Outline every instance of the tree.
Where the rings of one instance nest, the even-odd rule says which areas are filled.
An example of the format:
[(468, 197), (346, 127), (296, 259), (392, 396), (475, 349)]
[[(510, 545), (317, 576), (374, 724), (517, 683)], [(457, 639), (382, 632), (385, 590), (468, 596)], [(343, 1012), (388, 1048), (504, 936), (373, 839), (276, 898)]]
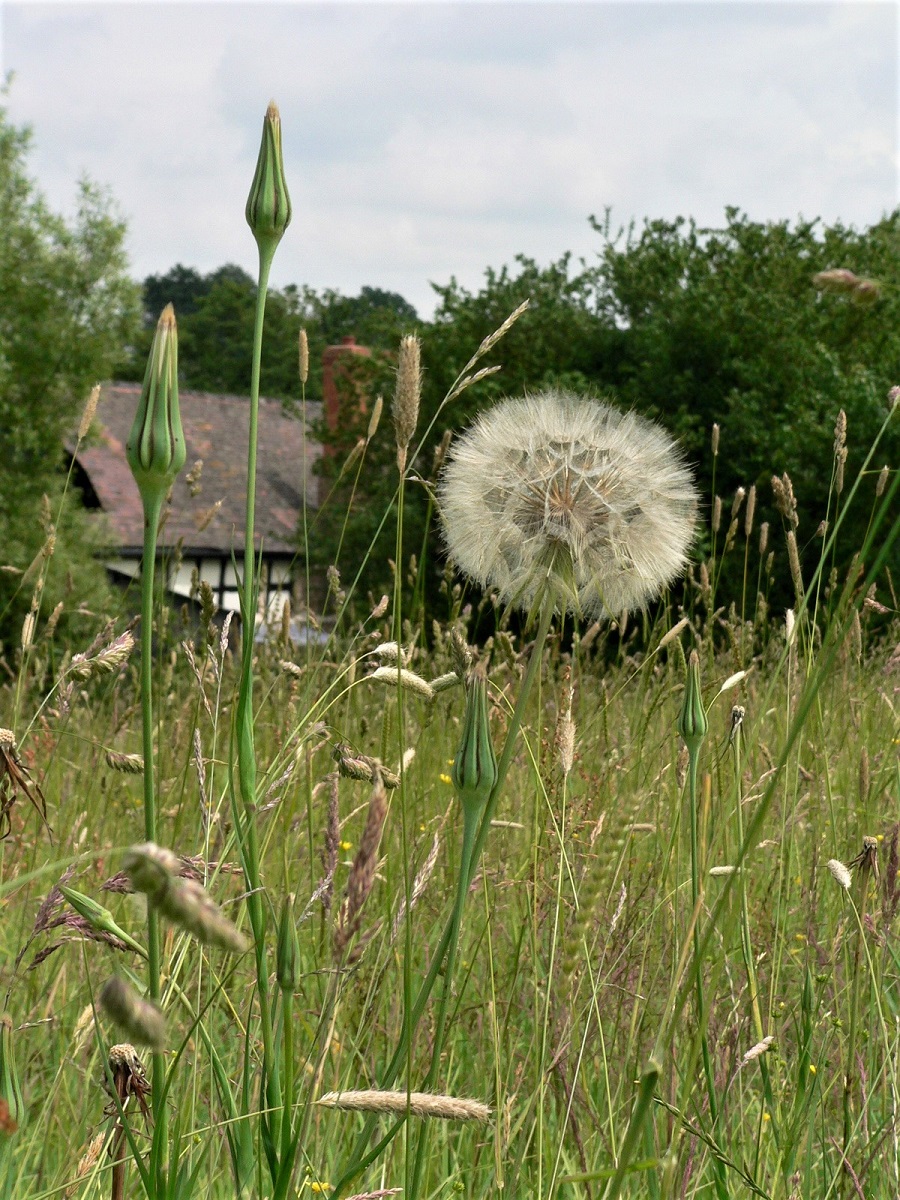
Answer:
[[(847, 480), (854, 476), (884, 419), (886, 392), (900, 377), (900, 209), (861, 232), (838, 224), (826, 227), (815, 221), (760, 224), (729, 208), (723, 229), (700, 229), (693, 221), (647, 222), (641, 232), (604, 238), (597, 278), (601, 314), (607, 327), (620, 329), (619, 351), (603, 378), (621, 403), (661, 420), (680, 436), (711, 502), (712, 472), (709, 437), (713, 421), (721, 425), (721, 450), (716, 467), (716, 490), (728, 498), (739, 485), (759, 484), (763, 518), (779, 519), (771, 508), (770, 476), (788, 471), (799, 503), (801, 545), (810, 541), (826, 510), (832, 473), (835, 419), (843, 408), (849, 421)], [(843, 267), (880, 283), (875, 303), (861, 305), (850, 295), (823, 294), (812, 283), (816, 272)], [(863, 544), (872, 492), (848, 519), (841, 537), (845, 560)], [(896, 422), (881, 447), (879, 465), (900, 459), (900, 431)]]
[[(103, 596), (105, 570), (91, 555), (96, 539), (71, 489), (62, 507), (65, 473), (63, 438), (76, 426), (92, 384), (108, 377), (112, 366), (138, 327), (139, 291), (127, 276), (124, 248), (125, 228), (105, 192), (87, 182), (80, 183), (78, 209), (71, 224), (50, 212), (26, 170), (30, 131), (12, 125), (4, 107), (0, 107), (0, 354), (0, 426), (3, 430), (3, 471), (0, 475), (0, 542), (2, 563), (22, 571), (34, 558), (45, 539), (42, 495), (48, 495), (50, 516), (60, 525), (43, 600), (51, 608), (66, 590), (67, 575), (76, 581), (68, 606)], [(0, 637), (17, 636), (32, 591), (13, 573), (0, 572)]]
[[(145, 327), (128, 360), (120, 365), (121, 378), (141, 379), (156, 320), (164, 304), (173, 302), (179, 325), (180, 379), (185, 388), (242, 395), (249, 390), (256, 282), (235, 264), (227, 264), (205, 275), (179, 263), (165, 274), (146, 276), (143, 285)], [(298, 374), (298, 337), (301, 327), (307, 331), (310, 351), (310, 375), (306, 389), (307, 399), (318, 400), (321, 396), (321, 358), (324, 347), (352, 334), (360, 344), (385, 351), (395, 348), (400, 335), (416, 324), (416, 311), (400, 294), (365, 286), (357, 297), (349, 297), (330, 289), (320, 293), (308, 287), (289, 286), (268, 290), (261, 373), (261, 392), (272, 399), (297, 400), (303, 394)]]

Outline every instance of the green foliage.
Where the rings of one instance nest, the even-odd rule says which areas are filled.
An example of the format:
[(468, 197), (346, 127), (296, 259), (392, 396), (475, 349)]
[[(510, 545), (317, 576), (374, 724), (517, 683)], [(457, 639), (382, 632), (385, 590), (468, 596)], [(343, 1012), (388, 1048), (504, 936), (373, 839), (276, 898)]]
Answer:
[[(4, 431), (3, 450), (4, 471), (0, 475), (0, 542), (2, 563), (23, 570), (35, 557), (46, 535), (40, 519), (42, 494), (49, 496), (52, 519), (68, 528), (65, 557), (54, 555), (43, 597), (50, 608), (62, 597), (67, 576), (77, 579), (76, 601), (101, 602), (105, 586), (104, 570), (91, 556), (99, 532), (89, 528), (71, 492), (60, 513), (65, 479), (63, 441), (77, 423), (92, 383), (109, 376), (114, 362), (136, 329), (139, 293), (126, 274), (124, 227), (105, 193), (87, 182), (81, 182), (76, 214), (70, 223), (50, 211), (26, 171), (30, 132), (11, 123), (4, 108), (0, 107), (0, 356), (0, 422)], [(13, 573), (0, 573), (0, 636), (6, 638), (16, 629), (30, 600), (30, 589)]]
[[(679, 436), (710, 504), (714, 489), (728, 500), (738, 486), (759, 485), (758, 520), (777, 521), (768, 484), (772, 474), (790, 473), (798, 501), (800, 546), (807, 547), (828, 507), (833, 474), (834, 426), (841, 408), (849, 418), (847, 481), (852, 480), (884, 417), (887, 391), (900, 375), (900, 209), (863, 231), (811, 222), (762, 224), (729, 208), (722, 229), (701, 229), (688, 220), (654, 221), (612, 236), (608, 223), (593, 222), (602, 240), (597, 264), (573, 266), (569, 255), (546, 267), (519, 256), (516, 270), (487, 271), (481, 291), (469, 292), (455, 281), (437, 290), (441, 300), (433, 322), (422, 327), (424, 381), (417, 467), (427, 477), (434, 450), (446, 429), (461, 429), (477, 411), (502, 395), (561, 385), (603, 396), (658, 420)], [(449, 386), (477, 346), (527, 298), (529, 309), (480, 364), (500, 364), (501, 371), (466, 392), (431, 423)], [(878, 301), (865, 307), (846, 295), (819, 293), (811, 282), (815, 272), (842, 266), (879, 283)], [(387, 488), (379, 473), (368, 468), (357, 483), (356, 504), (371, 529)], [(864, 539), (868, 510), (860, 505), (846, 520), (836, 554), (839, 566)], [(423, 530), (429, 501), (424, 492), (412, 495), (404, 519), (408, 530)], [(878, 465), (900, 459), (900, 434), (895, 427), (883, 440)], [(375, 553), (368, 579), (373, 591), (384, 585), (383, 557)], [(721, 453), (715, 463), (708, 450), (712, 422), (721, 424)], [(719, 581), (725, 596), (740, 582), (726, 573)], [(320, 550), (336, 562), (336, 545), (325, 537)], [(428, 579), (433, 598), (440, 574), (437, 561)], [(359, 431), (349, 426), (343, 450), (348, 452)]]
[[(863, 231), (812, 222), (760, 224), (729, 208), (724, 229), (704, 230), (685, 220), (648, 222), (640, 234), (610, 239), (605, 232), (600, 266), (594, 272), (605, 325), (619, 330), (619, 353), (598, 378), (622, 402), (662, 421), (681, 436), (691, 458), (706, 463), (700, 469), (701, 485), (710, 492), (712, 463), (706, 452), (712, 422), (722, 425), (722, 450), (717, 467), (717, 489), (727, 497), (737, 486), (767, 483), (771, 474), (789, 471), (799, 503), (801, 540), (810, 538), (823, 511), (831, 478), (835, 420), (841, 408), (847, 412), (849, 432), (848, 478), (858, 466), (884, 417), (886, 392), (900, 374), (900, 209)], [(816, 272), (839, 266), (882, 282), (880, 299), (865, 308), (848, 297), (818, 293), (811, 280)], [(883, 450), (896, 464), (900, 440), (895, 430)], [(864, 527), (847, 528), (847, 544), (860, 545)]]
[[(165, 303), (174, 303), (179, 331), (180, 377), (183, 388), (240, 395), (249, 390), (256, 289), (255, 280), (238, 266), (229, 263), (205, 275), (179, 263), (165, 274), (147, 276), (143, 283), (145, 328), (127, 362), (121, 365), (120, 377), (140, 380), (156, 321)], [(300, 399), (302, 392), (298, 371), (298, 334), (305, 327), (310, 347), (310, 375), (306, 390), (308, 400), (321, 398), (321, 361), (324, 348), (352, 335), (362, 344), (385, 351), (395, 349), (401, 335), (416, 323), (416, 312), (399, 294), (364, 286), (358, 297), (348, 297), (333, 289), (317, 293), (313, 288), (290, 285), (268, 291), (261, 371), (261, 394), (290, 401)]]

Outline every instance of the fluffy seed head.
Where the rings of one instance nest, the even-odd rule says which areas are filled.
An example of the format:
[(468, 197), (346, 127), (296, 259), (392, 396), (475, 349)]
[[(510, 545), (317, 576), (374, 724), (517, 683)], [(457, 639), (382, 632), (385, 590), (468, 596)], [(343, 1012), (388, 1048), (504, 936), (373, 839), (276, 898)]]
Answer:
[(548, 591), (556, 607), (586, 616), (610, 616), (640, 608), (684, 569), (696, 519), (697, 496), (690, 473), (672, 439), (658, 426), (632, 413), (622, 413), (606, 404), (559, 390), (504, 401), (479, 417), (467, 433), (453, 443), (439, 485), (444, 535), (450, 557), (459, 568), (484, 586), (498, 589), (502, 600), (528, 609)]

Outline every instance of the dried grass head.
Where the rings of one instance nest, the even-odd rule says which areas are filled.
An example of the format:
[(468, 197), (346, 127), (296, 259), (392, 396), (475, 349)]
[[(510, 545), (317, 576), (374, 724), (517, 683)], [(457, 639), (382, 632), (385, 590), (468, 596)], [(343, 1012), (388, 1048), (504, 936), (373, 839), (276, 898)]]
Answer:
[(10, 730), (0, 728), (0, 841), (8, 836), (11, 831), (10, 815), (16, 796), (20, 793), (26, 796), (38, 813), (43, 823), (48, 828), (46, 802), (40, 786), (31, 778), (28, 770), (19, 759), (14, 735)]
[(502, 601), (529, 609), (550, 590), (555, 607), (589, 617), (610, 616), (641, 608), (684, 569), (696, 521), (697, 495), (691, 475), (676, 444), (659, 426), (633, 413), (623, 413), (605, 403), (558, 389), (504, 401), (480, 416), (467, 432), (453, 443), (439, 488), (446, 549), (457, 567), (484, 586), (499, 590)]

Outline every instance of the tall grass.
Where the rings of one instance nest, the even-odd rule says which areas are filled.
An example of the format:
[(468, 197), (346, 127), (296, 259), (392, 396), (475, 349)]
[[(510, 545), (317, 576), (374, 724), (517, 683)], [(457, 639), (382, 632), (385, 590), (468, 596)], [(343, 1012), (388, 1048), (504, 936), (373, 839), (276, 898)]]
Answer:
[[(818, 540), (797, 529), (784, 476), (776, 489), (784, 525), (761, 538), (742, 496), (687, 579), (682, 602), (614, 625), (562, 626), (545, 606), (540, 626), (467, 646), (475, 601), (447, 576), (443, 610), (426, 630), (414, 625), (401, 586), (403, 494), (417, 455), (414, 422), (399, 425), (396, 504), (398, 585), (390, 602), (368, 609), (353, 582), (330, 579), (331, 632), (325, 645), (292, 646), (286, 628), (255, 644), (253, 540), (245, 561), (243, 650), (236, 656), (205, 595), (200, 624), (155, 598), (137, 662), (122, 635), (125, 613), (80, 655), (60, 642), (56, 621), (32, 621), (1, 689), (0, 798), (12, 832), (0, 845), (0, 979), (9, 1020), (0, 1025), (0, 1198), (349, 1195), (588, 1197), (750, 1195), (789, 1198), (896, 1195), (900, 1182), (898, 1091), (900, 848), (900, 608), (883, 560), (900, 533), (897, 472), (877, 477), (871, 452), (857, 480), (832, 480), (830, 527)], [(161, 1004), (167, 1039), (149, 1083), (97, 1001), (112, 973)], [(156, 762), (152, 831), (192, 884), (168, 877), (144, 900), (124, 852), (145, 835), (139, 754)], [(467, 689), (499, 752), (494, 780), (475, 803), (466, 791), (466, 688), (475, 657), (487, 681), (487, 714), (477, 688)], [(209, 921), (229, 920), (250, 939), (250, 952), (227, 956), (196, 920), (170, 919), (183, 889)], [(870, 537), (842, 576), (841, 516), (851, 506), (871, 506)], [(141, 685), (153, 690), (155, 726), (141, 743)], [(486, 339), (447, 396), (477, 382)], [(796, 598), (789, 613), (771, 608), (772, 587), (786, 581)], [(715, 431), (715, 454), (727, 453), (727, 428)], [(744, 581), (729, 597), (723, 578)], [(414, 572), (428, 569), (419, 545)]]

